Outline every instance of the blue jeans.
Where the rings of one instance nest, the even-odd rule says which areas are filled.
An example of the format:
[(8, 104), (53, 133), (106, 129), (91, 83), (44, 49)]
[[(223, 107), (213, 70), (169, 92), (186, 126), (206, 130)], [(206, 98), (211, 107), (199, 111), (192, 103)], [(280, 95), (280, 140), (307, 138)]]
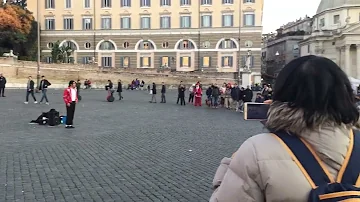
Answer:
[(42, 97), (40, 101), (41, 102), (45, 99), (46, 102), (48, 102), (47, 94), (45, 93), (47, 93), (47, 89), (43, 89), (42, 92)]
[(218, 98), (220, 97), (216, 96), (213, 96), (212, 99), (212, 106), (218, 106)]

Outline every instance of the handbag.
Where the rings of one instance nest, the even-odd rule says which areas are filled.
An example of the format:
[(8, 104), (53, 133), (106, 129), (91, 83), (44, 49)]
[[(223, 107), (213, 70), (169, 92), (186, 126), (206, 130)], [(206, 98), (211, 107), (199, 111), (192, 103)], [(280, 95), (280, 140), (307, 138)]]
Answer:
[(153, 94), (153, 90), (150, 90), (150, 94)]

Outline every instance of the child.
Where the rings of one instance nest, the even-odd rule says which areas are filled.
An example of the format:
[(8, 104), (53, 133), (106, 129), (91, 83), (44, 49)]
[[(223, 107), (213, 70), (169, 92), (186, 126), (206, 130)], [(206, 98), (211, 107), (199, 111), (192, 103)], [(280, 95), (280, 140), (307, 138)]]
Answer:
[(257, 93), (257, 96), (255, 100), (255, 103), (263, 103), (264, 102), (264, 98), (262, 97), (261, 93)]

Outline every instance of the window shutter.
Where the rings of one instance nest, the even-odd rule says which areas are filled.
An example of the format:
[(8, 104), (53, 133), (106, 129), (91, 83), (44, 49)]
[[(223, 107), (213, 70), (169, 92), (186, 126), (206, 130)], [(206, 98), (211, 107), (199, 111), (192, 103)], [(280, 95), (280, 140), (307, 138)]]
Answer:
[(148, 23), (148, 29), (151, 29), (151, 21), (150, 17), (148, 17), (148, 21), (149, 25)]
[(160, 0), (160, 6), (163, 6), (163, 0)]
[(160, 27), (160, 28), (164, 28), (163, 24), (164, 20), (164, 17), (160, 17), (160, 25), (159, 23)]
[(209, 57), (209, 65), (207, 66), (211, 67), (211, 57)]
[(162, 61), (163, 61), (163, 57), (159, 57), (159, 63), (161, 67), (164, 65)]
[(143, 67), (143, 57), (140, 57), (140, 67)]
[(171, 28), (171, 17), (168, 17), (169, 23), (169, 28)]
[(192, 67), (192, 58), (190, 57), (188, 57), (188, 66), (191, 67)]
[(252, 0), (252, 3), (255, 3), (255, 0)]
[(143, 7), (143, 0), (140, 0), (140, 6)]
[(224, 57), (221, 57), (221, 67), (224, 67)]
[(222, 27), (226, 26), (225, 25), (225, 17), (226, 16), (222, 15)]
[(189, 5), (191, 5), (191, 0), (189, 0)]
[(183, 67), (183, 57), (180, 57), (180, 67)]
[(244, 14), (243, 17), (243, 26), (246, 26), (246, 14)]
[(192, 22), (191, 17), (190, 15), (188, 19), (189, 19), (189, 28), (191, 28), (192, 27), (191, 22)]
[(123, 68), (124, 66), (124, 57), (120, 57), (120, 67)]
[(204, 16), (201, 16), (201, 27), (204, 27)]
[(183, 20), (181, 19), (183, 19), (181, 15), (180, 17), (180, 27), (183, 28), (184, 26)]
[(130, 67), (130, 63), (131, 65), (130, 61), (131, 63), (130, 58), (130, 57), (126, 57), (128, 62), (128, 65), (126, 66)]
[(233, 57), (231, 57), (233, 56), (229, 57), (229, 66), (232, 67), (233, 67)]
[(148, 59), (149, 65), (148, 63), (149, 67), (152, 67), (152, 62), (151, 57), (148, 57)]
[(202, 67), (204, 66), (204, 57), (202, 57), (200, 58), (200, 62), (199, 66)]
[(234, 17), (235, 16), (231, 15), (231, 26), (234, 26)]
[(169, 0), (169, 6), (171, 6), (171, 0)]
[(243, 3), (246, 3), (247, 1), (248, 0), (243, 0)]
[(129, 2), (129, 7), (131, 7), (131, 0), (129, 0), (129, 1), (128, 4)]
[(212, 15), (209, 16), (210, 23), (210, 27), (212, 27)]
[(109, 18), (109, 29), (113, 28), (112, 27), (112, 18)]
[(128, 19), (128, 25), (129, 27), (127, 28), (131, 29), (131, 18), (130, 17), (126, 19)]
[(124, 22), (123, 24), (124, 18), (120, 18), (120, 28), (124, 28)]
[(252, 16), (252, 25), (255, 26), (255, 14), (250, 15)]
[[(104, 5), (104, 1), (106, 0), (101, 0), (101, 6), (103, 9)], [(94, 4), (94, 6), (95, 6), (95, 5)]]
[(254, 56), (251, 56), (250, 68), (251, 67), (255, 66), (254, 65)]
[(151, 7), (151, 0), (149, 0), (149, 7)]

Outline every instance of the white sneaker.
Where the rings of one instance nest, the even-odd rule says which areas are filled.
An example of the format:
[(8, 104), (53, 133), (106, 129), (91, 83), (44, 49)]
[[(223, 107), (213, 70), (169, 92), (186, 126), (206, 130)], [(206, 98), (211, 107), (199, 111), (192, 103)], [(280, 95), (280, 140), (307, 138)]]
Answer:
[(49, 103), (47, 102), (44, 104), (49, 105)]
[(24, 102), (24, 104), (28, 104), (28, 102)]
[(35, 101), (34, 104), (37, 104), (39, 102)]

